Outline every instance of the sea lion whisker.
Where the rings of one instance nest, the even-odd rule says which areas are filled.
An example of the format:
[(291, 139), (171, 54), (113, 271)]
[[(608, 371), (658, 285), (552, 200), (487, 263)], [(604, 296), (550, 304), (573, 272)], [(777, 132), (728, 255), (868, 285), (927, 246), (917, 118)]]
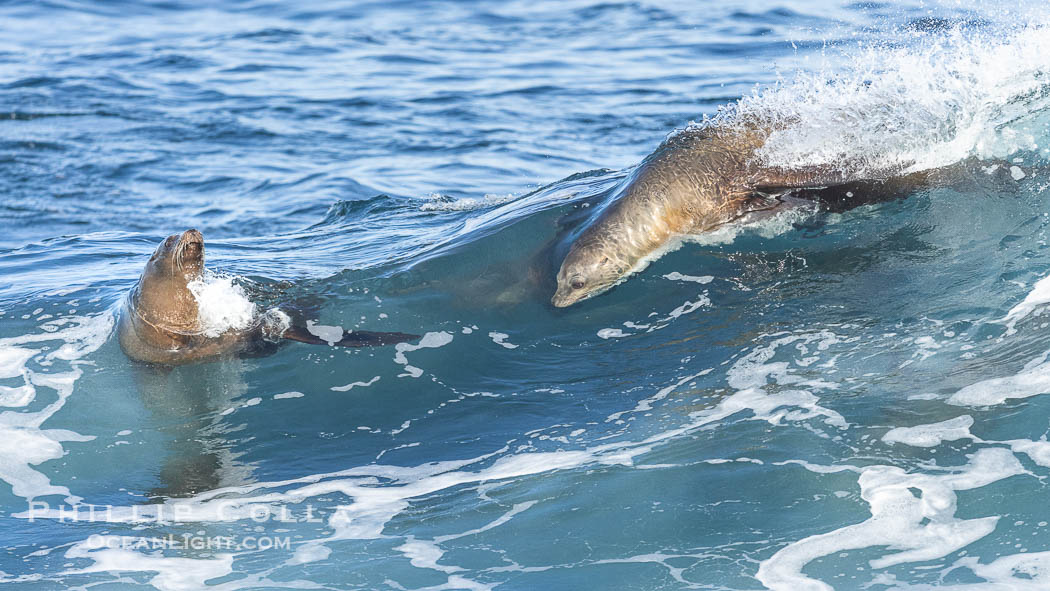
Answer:
[(175, 253), (173, 255), (173, 265), (177, 266), (178, 270), (183, 272), (184, 264), (184, 258), (187, 241), (180, 239), (176, 247)]

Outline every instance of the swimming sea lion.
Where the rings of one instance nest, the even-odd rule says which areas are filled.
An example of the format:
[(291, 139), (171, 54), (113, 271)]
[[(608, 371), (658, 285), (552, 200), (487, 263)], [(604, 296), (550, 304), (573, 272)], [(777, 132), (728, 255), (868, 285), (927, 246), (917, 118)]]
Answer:
[(754, 211), (771, 209), (782, 205), (775, 195), (794, 189), (819, 188), (861, 181), (882, 181), (901, 174), (904, 167), (860, 174), (828, 167), (785, 170), (761, 166), (755, 163), (755, 153), (765, 142), (770, 133), (769, 127), (738, 122), (729, 122), (681, 132), (669, 138), (635, 170), (611, 202), (573, 243), (557, 274), (557, 289), (552, 299), (553, 306), (564, 307), (602, 293), (645, 265), (677, 236), (708, 231)]
[(197, 299), (188, 287), (192, 281), (202, 278), (204, 269), (204, 241), (201, 233), (192, 229), (177, 235), (170, 236), (158, 246), (146, 266), (136, 286), (127, 296), (122, 309), (118, 326), (118, 338), (124, 352), (133, 360), (162, 365), (178, 365), (258, 350), (266, 345), (286, 340), (346, 347), (359, 347), (391, 344), (419, 339), (416, 335), (392, 332), (351, 331), (327, 340), (313, 334), (306, 328), (292, 325), (287, 314), (276, 309), (258, 316), (242, 329), (227, 331), (217, 335), (208, 333), (201, 324)]

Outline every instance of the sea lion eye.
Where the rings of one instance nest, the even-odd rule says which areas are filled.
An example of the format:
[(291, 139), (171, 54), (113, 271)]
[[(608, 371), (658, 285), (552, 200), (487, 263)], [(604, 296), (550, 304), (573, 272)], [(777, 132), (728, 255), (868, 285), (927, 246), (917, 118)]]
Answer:
[(581, 277), (577, 276), (572, 279), (570, 284), (572, 288), (577, 290), (582, 289), (585, 285), (585, 280)]

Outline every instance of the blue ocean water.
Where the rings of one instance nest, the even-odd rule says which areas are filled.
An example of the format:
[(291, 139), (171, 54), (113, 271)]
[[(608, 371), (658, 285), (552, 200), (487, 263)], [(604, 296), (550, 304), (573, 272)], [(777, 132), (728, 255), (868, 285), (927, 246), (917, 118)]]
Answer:
[[(1042, 307), (1050, 302), (1048, 167), (1050, 139), (1050, 20), (1040, 2), (1006, 8), (967, 2), (449, 2), (94, 2), (0, 3), (0, 556), (0, 581), (18, 589), (776, 589), (1050, 589), (1050, 442), (1050, 340)], [(775, 115), (789, 124), (764, 156), (786, 166), (887, 160), (929, 169), (971, 161), (973, 180), (843, 212), (795, 211), (690, 239), (608, 293), (564, 310), (550, 306), (554, 273), (575, 229), (668, 134), (727, 108)], [(192, 226), (204, 232), (209, 267), (237, 288), (263, 306), (282, 299), (311, 301), (319, 324), (427, 335), (415, 345), (351, 350), (288, 344), (274, 355), (155, 370), (128, 361), (112, 333), (117, 310), (158, 241)]]

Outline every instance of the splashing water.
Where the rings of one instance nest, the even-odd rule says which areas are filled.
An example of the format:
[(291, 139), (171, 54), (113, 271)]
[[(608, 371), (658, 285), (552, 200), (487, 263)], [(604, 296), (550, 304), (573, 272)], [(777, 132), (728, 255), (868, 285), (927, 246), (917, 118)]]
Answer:
[(903, 48), (879, 42), (847, 53), (848, 67), (799, 75), (796, 79), (757, 92), (740, 100), (735, 110), (737, 116), (765, 121), (776, 130), (757, 156), (762, 163), (785, 168), (830, 165), (878, 175), (880, 171), (905, 169), (918, 171), (941, 167), (970, 158), (1003, 159), (1020, 150), (1039, 150), (1038, 138), (1045, 137), (1050, 105), (1050, 29), (1041, 24), (1031, 24), (1003, 33), (992, 33), (958, 26), (945, 36), (921, 37)]
[(190, 282), (188, 287), (198, 304), (200, 327), (206, 337), (217, 337), (228, 331), (244, 330), (251, 326), (256, 318), (256, 305), (249, 300), (242, 286), (234, 283), (235, 277), (206, 270), (201, 277)]

